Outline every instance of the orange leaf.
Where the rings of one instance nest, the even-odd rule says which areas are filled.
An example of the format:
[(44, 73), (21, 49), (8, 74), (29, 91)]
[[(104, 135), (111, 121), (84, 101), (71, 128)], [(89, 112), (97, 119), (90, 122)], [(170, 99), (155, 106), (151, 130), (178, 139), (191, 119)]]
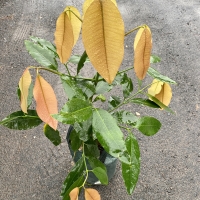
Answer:
[(63, 12), (58, 18), (56, 24), (56, 30), (54, 36), (55, 34), (55, 41), (57, 52), (59, 56), (61, 64), (62, 63), (66, 63), (69, 58), (71, 54), (74, 43), (74, 39), (73, 30), (70, 19), (66, 13), (67, 12)]
[[(82, 22), (74, 15), (77, 15), (80, 19), (81, 17), (81, 16), (79, 12), (75, 7), (71, 6), (67, 6), (65, 9), (66, 12), (68, 16), (72, 26), (74, 38), (74, 42), (73, 46), (75, 45), (79, 37), (81, 29)], [(73, 12), (70, 12), (71, 11)]]
[(155, 99), (156, 98), (165, 105), (168, 106), (170, 103), (172, 96), (172, 91), (170, 85), (168, 83), (164, 83), (160, 92), (160, 93), (155, 95)]
[(82, 28), (82, 37), (85, 49), (90, 60), (94, 67), (98, 72), (108, 83), (112, 83), (120, 66), (123, 59), (124, 53), (124, 25), (123, 20), (120, 13), (118, 9), (115, 5), (111, 0), (96, 0), (91, 3), (86, 12), (84, 16)]
[(40, 118), (40, 119), (46, 123), (55, 130), (57, 129), (57, 126), (58, 122), (50, 115), (55, 114), (59, 113), (58, 112), (57, 105), (57, 100), (54, 92), (50, 84), (42, 77), (38, 74), (36, 78), (35, 87), (34, 85), (33, 93), (36, 103), (36, 109), (37, 113)]
[(70, 198), (70, 200), (78, 200), (79, 188), (78, 187), (74, 188), (69, 194)]
[(28, 105), (27, 100), (29, 92), (29, 88), (31, 83), (31, 76), (29, 71), (29, 67), (28, 69), (27, 67), (19, 81), (19, 88), (21, 92), (21, 108), (24, 113), (27, 113), (27, 109)]
[(148, 94), (149, 94), (155, 97), (156, 94), (160, 93), (161, 90), (164, 83), (165, 82), (160, 81), (156, 79), (154, 79), (152, 83), (150, 88), (148, 90)]
[(85, 191), (85, 199), (88, 200), (101, 200), (100, 194), (99, 194), (97, 190), (88, 188), (86, 188)]
[(152, 39), (151, 32), (148, 26), (144, 25), (146, 26), (141, 27), (136, 35), (134, 43), (134, 69), (137, 77), (141, 80), (143, 80), (145, 77), (147, 72), (150, 65), (150, 58), (152, 46)]

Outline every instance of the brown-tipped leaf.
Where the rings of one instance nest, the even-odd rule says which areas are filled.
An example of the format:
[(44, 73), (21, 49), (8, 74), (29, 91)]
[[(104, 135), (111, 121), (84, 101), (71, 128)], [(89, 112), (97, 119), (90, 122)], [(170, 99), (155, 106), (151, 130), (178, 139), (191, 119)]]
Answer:
[(124, 25), (123, 20), (120, 13), (118, 9), (115, 5), (111, 0), (96, 0), (91, 3), (86, 12), (84, 16), (82, 28), (82, 32), (83, 42), (88, 56), (90, 60), (94, 67), (98, 72), (108, 83), (112, 83), (120, 66), (123, 59), (124, 53)]
[(79, 188), (77, 187), (75, 188), (69, 193), (70, 199), (71, 200), (78, 200), (79, 190)]
[(135, 38), (134, 45), (134, 68), (136, 75), (139, 78), (137, 79), (143, 80), (145, 77), (147, 72), (150, 65), (150, 58), (152, 46), (152, 39), (151, 32), (148, 26), (144, 25), (146, 26), (141, 27), (137, 33)]
[(36, 109), (37, 113), (40, 118), (40, 119), (46, 123), (55, 130), (57, 129), (57, 120), (56, 120), (50, 115), (55, 114), (59, 113), (58, 112), (57, 105), (57, 100), (54, 92), (50, 84), (42, 77), (38, 74), (36, 78), (36, 80), (33, 92), (34, 98), (36, 102)]
[(61, 64), (62, 63), (66, 63), (70, 56), (74, 45), (74, 37), (73, 30), (70, 19), (69, 18), (66, 12), (62, 12), (64, 13), (61, 13), (57, 20), (56, 25), (55, 37), (55, 41), (57, 52), (59, 56)]
[(23, 74), (21, 78), (20, 79), (19, 84), (19, 88), (21, 92), (21, 108), (24, 113), (27, 113), (28, 102), (27, 101), (28, 99), (29, 89), (31, 82), (31, 76), (29, 71), (29, 67), (28, 69), (27, 67)]
[[(72, 27), (73, 31), (74, 38), (74, 42), (73, 46), (75, 45), (79, 37), (81, 29), (82, 22), (80, 21), (81, 17), (81, 16), (79, 12), (75, 7), (71, 6), (67, 6), (65, 9), (66, 13), (67, 13), (68, 17), (71, 22)], [(80, 19), (77, 18), (79, 17)]]
[(170, 103), (172, 96), (172, 91), (170, 85), (168, 83), (164, 83), (160, 92), (160, 93), (155, 95), (155, 99), (156, 98), (165, 105), (168, 106)]
[(86, 188), (85, 191), (85, 199), (88, 200), (101, 200), (100, 194), (99, 194), (97, 190), (89, 188)]

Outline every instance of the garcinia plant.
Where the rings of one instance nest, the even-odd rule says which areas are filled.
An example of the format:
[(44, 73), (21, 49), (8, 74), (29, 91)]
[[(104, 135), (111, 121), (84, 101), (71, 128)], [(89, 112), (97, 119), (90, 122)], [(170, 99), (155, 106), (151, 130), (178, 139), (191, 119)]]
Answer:
[[(152, 36), (150, 28), (146, 25), (139, 26), (125, 33), (123, 20), (119, 11), (115, 0), (86, 0), (83, 5), (83, 12), (82, 16), (76, 8), (72, 6), (67, 6), (57, 19), (55, 35), (55, 46), (48, 41), (37, 37), (30, 37), (30, 40), (25, 40), (25, 45), (28, 52), (40, 65), (27, 67), (19, 81), (19, 86), (17, 92), (20, 100), (21, 110), (11, 114), (1, 121), (0, 124), (11, 129), (24, 130), (30, 129), (39, 125), (43, 122), (45, 123), (43, 131), (47, 138), (55, 145), (59, 145), (61, 140), (57, 126), (59, 122), (73, 126), (73, 130), (70, 136), (71, 147), (76, 155), (78, 151), (83, 153), (64, 181), (61, 194), (63, 200), (77, 200), (81, 189), (84, 189), (85, 200), (99, 200), (100, 196), (97, 190), (90, 188), (87, 183), (89, 173), (93, 173), (99, 180), (103, 184), (108, 184), (108, 178), (105, 165), (99, 160), (100, 150), (102, 148), (113, 157), (117, 158), (121, 163), (123, 179), (128, 193), (132, 194), (137, 183), (140, 170), (140, 152), (138, 143), (133, 131), (136, 129), (146, 136), (151, 136), (158, 132), (162, 124), (156, 118), (149, 116), (139, 116), (129, 111), (124, 110), (127, 104), (131, 105), (136, 104), (150, 107), (156, 109), (167, 110), (165, 111), (174, 113), (168, 106), (171, 100), (172, 94), (170, 84), (175, 84), (175, 81), (161, 74), (149, 65), (160, 62), (160, 57), (151, 55), (152, 45)], [(55, 74), (61, 79), (63, 87), (66, 93), (68, 100), (61, 110), (58, 111), (56, 96), (52, 87), (39, 73), (43, 70)], [(119, 71), (124, 55), (124, 40), (125, 36), (130, 36), (135, 31), (137, 31), (134, 41), (133, 47), (134, 51), (133, 65)], [(82, 55), (71, 55), (73, 48), (78, 40), (81, 31), (82, 35), (82, 41), (85, 48)], [(80, 75), (87, 67), (86, 63), (91, 63), (95, 70), (90, 73), (92, 77), (84, 77)], [(122, 95), (117, 97), (113, 95), (109, 97), (110, 91), (117, 86), (122, 88)], [(133, 88), (133, 83), (127, 72), (131, 73), (135, 71), (138, 82)], [(147, 85), (143, 86), (143, 80), (147, 75), (153, 78), (152, 82)], [(58, 69), (58, 61), (66, 67), (66, 73), (61, 73)], [(33, 86), (30, 70), (36, 71), (36, 78)], [(33, 96), (36, 102), (36, 110), (30, 108), (32, 101)], [(107, 109), (100, 108), (96, 102), (104, 102)], [(72, 73), (71, 69), (76, 67), (76, 73)], [(123, 132), (127, 132), (124, 136)]]

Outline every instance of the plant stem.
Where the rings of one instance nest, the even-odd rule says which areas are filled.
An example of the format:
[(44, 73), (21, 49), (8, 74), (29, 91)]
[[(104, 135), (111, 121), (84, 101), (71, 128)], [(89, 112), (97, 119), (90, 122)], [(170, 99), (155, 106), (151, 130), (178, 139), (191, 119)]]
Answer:
[(70, 77), (72, 77), (68, 67), (67, 64), (64, 64), (64, 66), (65, 66)]
[(143, 27), (144, 25), (140, 26), (139, 26), (131, 30), (126, 33), (125, 32), (125, 36), (126, 36), (135, 31)]
[(82, 156), (84, 160), (84, 163), (86, 171), (86, 176), (84, 181), (81, 187), (85, 187), (84, 186), (87, 180), (88, 176), (88, 171), (86, 162), (85, 158), (84, 149), (84, 141), (83, 143), (83, 152)]
[(69, 9), (70, 10), (66, 10), (72, 13), (82, 22), (84, 21), (75, 13), (71, 10)]
[(35, 69), (39, 70), (40, 69), (45, 70), (58, 75), (60, 76), (63, 75), (63, 74), (59, 72), (48, 68), (42, 67), (37, 67), (31, 66), (29, 67)]

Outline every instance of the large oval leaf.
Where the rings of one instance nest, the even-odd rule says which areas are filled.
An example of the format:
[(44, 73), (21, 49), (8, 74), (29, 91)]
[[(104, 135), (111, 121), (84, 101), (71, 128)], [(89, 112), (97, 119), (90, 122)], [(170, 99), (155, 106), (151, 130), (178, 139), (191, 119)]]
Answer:
[(108, 184), (108, 177), (106, 171), (100, 167), (97, 167), (92, 170), (92, 171), (99, 180), (100, 180), (101, 184), (106, 185)]
[(60, 62), (62, 63), (66, 63), (70, 56), (74, 45), (74, 37), (73, 30), (70, 19), (69, 18), (66, 12), (62, 12), (64, 13), (61, 13), (57, 20), (56, 25), (55, 37), (55, 41), (57, 52), (58, 56), (59, 54)]
[(11, 114), (5, 118), (1, 121), (0, 120), (0, 125), (2, 125), (11, 129), (21, 130), (25, 130), (33, 128), (41, 124), (42, 122), (40, 118), (38, 116), (35, 110), (28, 110), (26, 115), (24, 112), (20, 111), (15, 112)]
[(137, 121), (135, 127), (145, 135), (147, 136), (151, 136), (157, 133), (161, 126), (161, 125), (160, 121), (153, 117), (150, 117), (147, 116), (143, 117), (138, 120)]
[(61, 122), (65, 124), (73, 124), (76, 122), (81, 122), (85, 121), (90, 118), (90, 117), (92, 114), (92, 107), (90, 102), (89, 101), (85, 101), (81, 99), (75, 98), (71, 99), (73, 100), (68, 101), (62, 109), (60, 113), (56, 115), (53, 115), (54, 118)]
[(125, 185), (128, 193), (131, 194), (132, 194), (137, 183), (140, 171), (140, 154), (139, 145), (136, 139), (133, 135), (134, 134), (130, 133), (126, 140), (126, 146), (130, 161), (130, 164), (127, 164), (122, 162), (122, 174)]
[[(85, 0), (84, 4), (83, 5), (83, 16), (85, 14), (88, 8), (94, 0)], [(116, 6), (117, 6), (116, 0), (111, 0)]]
[(33, 92), (34, 98), (36, 102), (36, 110), (40, 119), (46, 123), (55, 130), (57, 129), (57, 126), (58, 122), (50, 115), (55, 114), (59, 113), (58, 112), (57, 104), (57, 100), (54, 92), (50, 84), (42, 77), (38, 74), (36, 78), (36, 80)]
[(108, 83), (112, 83), (121, 64), (123, 58), (124, 52), (124, 25), (123, 20), (120, 13), (118, 9), (111, 0), (94, 0), (88, 8), (86, 12), (83, 20), (82, 31), (83, 42), (88, 56), (90, 60), (94, 67), (98, 72)]
[(101, 200), (100, 194), (99, 194), (97, 190), (89, 188), (86, 188), (85, 191), (85, 199), (88, 200)]
[(120, 153), (122, 153), (125, 148), (125, 143), (123, 139), (123, 134), (117, 125), (115, 120), (110, 113), (109, 114), (106, 110), (100, 109), (95, 109), (93, 112), (93, 123), (92, 121), (93, 130), (95, 133), (98, 140), (101, 144), (105, 150), (115, 157), (120, 157)]
[(73, 31), (74, 38), (74, 42), (73, 46), (75, 45), (78, 39), (80, 34), (81, 28), (82, 23), (78, 17), (81, 18), (81, 16), (79, 12), (75, 7), (71, 6), (67, 6), (65, 9), (66, 14), (67, 12), (68, 17), (71, 22), (72, 27)]
[(24, 113), (27, 113), (28, 101), (29, 89), (31, 82), (31, 76), (29, 71), (29, 67), (28, 69), (27, 67), (23, 74), (21, 78), (20, 79), (19, 84), (19, 88), (21, 92), (20, 99), (21, 97), (21, 108)]
[(145, 77), (148, 69), (150, 65), (150, 60), (152, 45), (152, 39), (151, 32), (148, 26), (144, 25), (146, 26), (141, 27), (137, 33), (135, 38), (134, 45), (134, 69), (137, 77), (141, 80), (143, 80)]
[(36, 44), (30, 41), (26, 40), (25, 43), (26, 48), (30, 55), (39, 63), (43, 66), (47, 67), (54, 70), (57, 70), (58, 65), (55, 59), (55, 54), (50, 50), (46, 48), (43, 48), (40, 44)]

